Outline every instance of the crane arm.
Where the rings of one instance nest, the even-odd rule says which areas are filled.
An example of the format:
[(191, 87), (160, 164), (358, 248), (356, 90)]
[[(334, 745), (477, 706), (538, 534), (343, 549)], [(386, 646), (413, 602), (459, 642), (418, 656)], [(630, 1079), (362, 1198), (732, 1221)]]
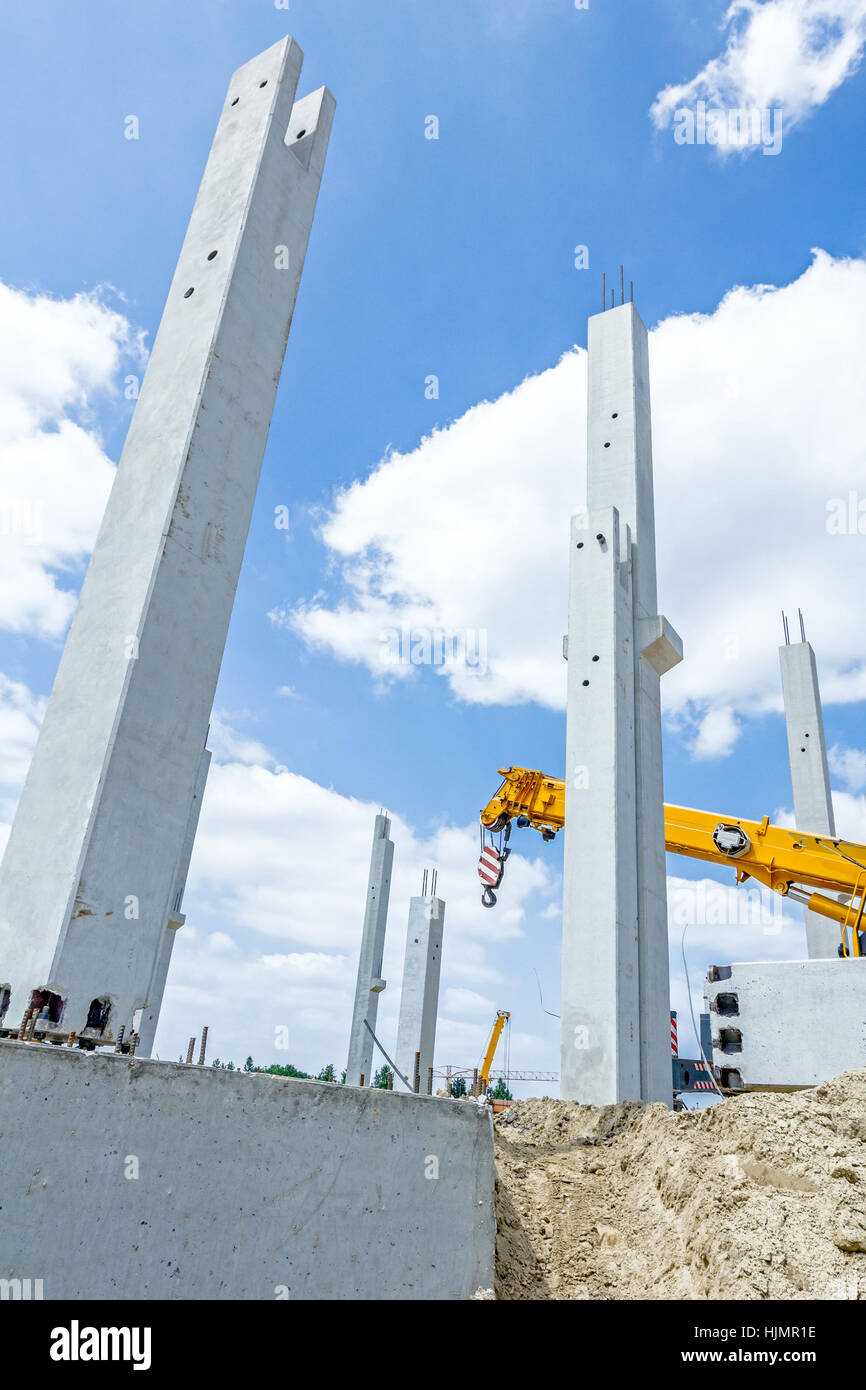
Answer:
[(511, 1016), (509, 1012), (499, 1010), (491, 1032), (487, 1049), (482, 1064), (480, 1078), (485, 1091), (489, 1081), (489, 1077), (496, 1049), (505, 1024)]
[[(665, 804), (665, 847), (672, 852), (714, 864), (734, 866), (739, 884), (751, 878), (778, 893), (805, 903), (809, 909), (852, 929), (852, 954), (860, 955), (858, 933), (863, 928), (866, 899), (866, 845), (771, 825), (767, 816), (759, 822)], [(550, 840), (565, 824), (565, 785), (562, 779), (550, 778), (532, 770), (511, 767), (499, 770), (505, 781), (481, 813), (481, 826), (492, 831), (502, 830), (513, 819), (518, 826), (530, 826)], [(830, 893), (845, 894), (848, 903), (826, 896)]]

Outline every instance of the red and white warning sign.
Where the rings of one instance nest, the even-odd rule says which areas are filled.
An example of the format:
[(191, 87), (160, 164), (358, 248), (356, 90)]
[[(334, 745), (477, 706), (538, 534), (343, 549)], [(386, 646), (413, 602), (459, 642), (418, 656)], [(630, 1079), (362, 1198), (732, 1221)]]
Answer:
[(482, 850), (478, 866), (478, 875), (482, 883), (487, 887), (497, 887), (501, 881), (503, 870), (503, 863), (500, 853), (491, 845)]

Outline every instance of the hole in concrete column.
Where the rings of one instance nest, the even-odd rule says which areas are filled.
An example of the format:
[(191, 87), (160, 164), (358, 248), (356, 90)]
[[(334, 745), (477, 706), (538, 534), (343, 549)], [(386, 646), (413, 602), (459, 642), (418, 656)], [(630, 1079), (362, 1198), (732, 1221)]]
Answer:
[(582, 683), (584, 687), (587, 687), (590, 683), (588, 679), (584, 679)]
[(613, 412), (611, 416), (612, 420), (618, 418), (618, 412)]
[(63, 1012), (64, 1002), (62, 996), (46, 989), (37, 989), (31, 992), (29, 1008), (37, 1010), (37, 1027), (52, 1024), (59, 1024)]
[(239, 97), (237, 97), (231, 102), (231, 106), (233, 106), (237, 105), (239, 101)]
[(184, 298), (187, 299), (193, 295), (194, 291), (194, 286), (187, 289), (184, 295)]
[(264, 88), (267, 84), (267, 79), (266, 79), (261, 82), (260, 82), (259, 86), (260, 88)]
[(715, 1011), (722, 1015), (729, 1016), (735, 1016), (739, 1014), (738, 993), (721, 992), (716, 995), (714, 1002)]
[(578, 542), (576, 548), (580, 549), (584, 547), (584, 543), (582, 542)]
[(719, 1069), (719, 1078), (720, 1084), (723, 1088), (735, 1090), (744, 1089), (741, 1072), (737, 1069), (724, 1067)]
[(598, 662), (600, 658), (599, 659), (599, 655), (593, 655), (592, 660), (594, 662)]
[(608, 441), (609, 442), (605, 442), (604, 445), (605, 448), (609, 448), (610, 446), (610, 442)]
[(806, 751), (805, 747), (801, 747), (801, 752), (805, 752)]
[(213, 250), (212, 252), (208, 254), (207, 259), (208, 261), (212, 261), (218, 254), (217, 250)]
[(102, 1035), (107, 1027), (111, 1011), (111, 999), (107, 996), (101, 996), (92, 1000), (89, 1007), (85, 1031), (90, 1031)]
[(300, 140), (302, 138), (307, 134), (306, 129), (303, 129), (298, 132), (296, 136), (296, 140)]

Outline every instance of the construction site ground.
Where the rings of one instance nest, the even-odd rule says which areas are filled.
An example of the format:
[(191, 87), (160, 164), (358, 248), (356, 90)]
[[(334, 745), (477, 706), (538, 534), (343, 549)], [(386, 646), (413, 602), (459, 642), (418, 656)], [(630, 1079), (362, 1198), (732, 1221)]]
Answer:
[(626, 1103), (600, 1108), (544, 1098), (519, 1101), (495, 1118), (497, 1235), (496, 1298), (517, 1300), (749, 1299), (866, 1299), (866, 1067), (813, 1089), (787, 1094), (747, 1093), (698, 1111), (672, 1113), (663, 1106)]

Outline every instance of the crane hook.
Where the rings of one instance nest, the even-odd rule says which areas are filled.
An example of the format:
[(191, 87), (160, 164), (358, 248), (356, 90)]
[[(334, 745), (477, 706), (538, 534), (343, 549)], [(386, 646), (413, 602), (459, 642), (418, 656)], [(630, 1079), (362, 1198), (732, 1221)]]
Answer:
[(490, 887), (486, 887), (482, 893), (481, 901), (483, 906), (487, 908), (491, 908), (496, 905), (497, 900), (496, 895)]

